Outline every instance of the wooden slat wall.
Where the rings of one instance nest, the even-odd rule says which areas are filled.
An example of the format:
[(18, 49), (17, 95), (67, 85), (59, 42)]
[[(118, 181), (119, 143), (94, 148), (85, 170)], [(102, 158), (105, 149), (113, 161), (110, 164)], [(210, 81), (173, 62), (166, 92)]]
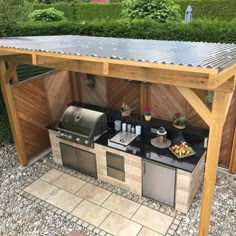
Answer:
[(45, 127), (49, 124), (49, 114), (48, 105), (45, 96), (43, 80), (41, 79), (39, 80), (34, 80), (30, 82), (17, 87), (12, 88), (12, 91), (14, 99), (17, 114), (19, 118), (22, 134), (24, 138), (24, 142), (27, 158), (29, 159), (35, 154), (39, 153), (49, 147), (49, 143), (48, 132)]
[(48, 76), (43, 79), (44, 83), (45, 92), (49, 108), (49, 110), (50, 120), (53, 122), (59, 119), (68, 104), (68, 103), (72, 102), (72, 90), (71, 85), (69, 81), (69, 76), (68, 72), (62, 71), (61, 71)]
[(95, 88), (91, 88), (87, 86), (86, 82), (87, 76), (86, 74), (81, 74), (80, 72), (79, 76), (80, 86), (80, 98), (82, 102), (90, 104), (102, 106), (107, 107), (107, 92), (106, 77), (99, 76), (95, 76)]
[(130, 82), (120, 79), (112, 78), (108, 78), (107, 84), (108, 90), (108, 101), (109, 107), (116, 109), (119, 109), (123, 102), (129, 105), (132, 110), (132, 113), (140, 114), (140, 84)]
[(26, 153), (28, 160), (39, 153), (46, 149), (50, 147), (49, 135), (46, 126), (50, 123), (58, 119), (64, 110), (67, 104), (72, 101), (71, 89), (69, 81), (68, 72), (56, 72), (46, 76), (32, 80), (12, 87), (12, 92), (18, 117), (19, 117), (20, 124), (22, 132), (24, 138), (24, 142)]

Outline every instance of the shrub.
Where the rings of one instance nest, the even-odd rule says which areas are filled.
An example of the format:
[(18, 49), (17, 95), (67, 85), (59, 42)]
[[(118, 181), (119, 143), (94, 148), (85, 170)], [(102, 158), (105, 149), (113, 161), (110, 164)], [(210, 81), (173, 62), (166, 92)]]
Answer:
[(162, 23), (170, 21), (179, 21), (181, 18), (179, 5), (173, 0), (148, 0), (150, 1), (142, 0), (125, 0), (127, 1), (123, 1), (122, 15), (126, 18), (133, 19), (139, 19), (148, 18), (155, 19)]
[(36, 10), (32, 12), (29, 16), (30, 19), (34, 21), (45, 22), (57, 22), (66, 20), (65, 16), (64, 18), (64, 13), (61, 11), (59, 11), (54, 8), (49, 8), (41, 10)]
[(66, 22), (50, 23), (46, 24), (38, 22), (31, 22), (19, 25), (18, 30), (14, 32), (15, 36), (45, 35), (85, 35), (109, 37), (140, 38), (147, 39), (173, 40), (192, 41), (218, 42), (225, 43), (236, 43), (236, 28), (234, 22), (220, 21), (197, 20), (187, 24), (181, 22), (179, 23), (159, 23), (153, 20), (147, 19), (143, 20), (126, 20), (104, 21), (82, 22)]
[(25, 20), (32, 9), (32, 5), (30, 3), (23, 0), (0, 0), (0, 34), (4, 36), (5, 35), (9, 35), (9, 34), (15, 27), (17, 22)]

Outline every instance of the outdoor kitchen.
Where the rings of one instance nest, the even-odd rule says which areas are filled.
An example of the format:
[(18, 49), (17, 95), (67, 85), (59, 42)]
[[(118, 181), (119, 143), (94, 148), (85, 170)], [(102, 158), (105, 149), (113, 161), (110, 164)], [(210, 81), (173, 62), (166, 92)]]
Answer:
[[(24, 183), (23, 188), (19, 190), (19, 195), (35, 201), (59, 214), (68, 218), (96, 234), (105, 235), (138, 236), (155, 235), (174, 235), (182, 217), (191, 207), (195, 197), (199, 198), (199, 190), (204, 182), (199, 229), (199, 236), (207, 235), (222, 137), (227, 114), (229, 110), (234, 113), (235, 65), (234, 55), (235, 49), (234, 45), (150, 40), (102, 38), (72, 35), (74, 36), (28, 37), (9, 39), (1, 39), (0, 79), (2, 92), (9, 116), (19, 162), (22, 167), (33, 164), (35, 158), (42, 158), (43, 154), (52, 152), (52, 162), (49, 169), (41, 172), (33, 179)], [(56, 69), (38, 77), (21, 82), (10, 81), (18, 63)], [(209, 96), (209, 91), (214, 91), (213, 101), (211, 105), (205, 103), (205, 96)]]
[[(137, 194), (144, 196), (171, 206), (180, 211), (186, 214), (202, 182), (203, 178), (205, 155), (205, 147), (208, 131), (204, 129), (189, 127), (183, 131), (173, 127), (171, 123), (166, 121), (160, 120), (154, 118), (150, 121), (145, 121), (143, 116), (131, 115), (123, 118), (120, 112), (102, 107), (76, 102), (70, 104), (61, 117), (59, 121), (48, 127), (49, 131), (54, 161), (59, 164), (83, 173)], [(167, 147), (182, 143), (189, 143), (195, 152), (189, 157), (178, 159)], [(160, 132), (164, 130), (163, 134)]]

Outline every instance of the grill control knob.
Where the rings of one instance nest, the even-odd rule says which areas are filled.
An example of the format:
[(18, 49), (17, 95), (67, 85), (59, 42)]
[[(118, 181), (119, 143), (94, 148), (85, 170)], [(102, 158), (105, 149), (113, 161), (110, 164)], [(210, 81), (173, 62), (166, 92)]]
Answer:
[(79, 137), (75, 139), (77, 140), (75, 141), (80, 142), (80, 138)]
[(72, 135), (68, 135), (67, 137), (68, 139), (72, 139)]
[(89, 144), (89, 140), (85, 140), (84, 142), (87, 146)]

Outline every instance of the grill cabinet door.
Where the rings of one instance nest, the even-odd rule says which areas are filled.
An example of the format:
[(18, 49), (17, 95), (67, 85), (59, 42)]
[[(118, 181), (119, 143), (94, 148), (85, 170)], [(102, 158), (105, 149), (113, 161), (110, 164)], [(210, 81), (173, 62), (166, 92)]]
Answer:
[(96, 162), (96, 158), (94, 153), (92, 153), (79, 149), (78, 148), (78, 152), (79, 170), (80, 172), (96, 178), (97, 177)]
[(63, 165), (64, 166), (78, 171), (79, 170), (79, 166), (77, 152), (78, 152), (77, 149), (71, 146), (61, 143), (60, 144), (61, 153)]

